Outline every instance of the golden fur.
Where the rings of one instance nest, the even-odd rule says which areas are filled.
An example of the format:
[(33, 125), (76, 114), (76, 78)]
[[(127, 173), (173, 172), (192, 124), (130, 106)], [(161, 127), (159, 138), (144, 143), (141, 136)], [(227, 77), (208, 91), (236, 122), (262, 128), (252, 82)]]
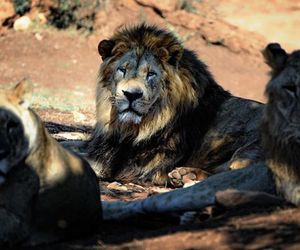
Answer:
[(0, 167), (2, 182), (0, 186), (0, 246), (9, 246), (17, 244), (34, 245), (49, 242), (75, 234), (88, 231), (99, 223), (101, 212), (100, 197), (97, 178), (87, 162), (65, 149), (52, 138), (44, 127), (40, 119), (28, 106), (28, 96), (30, 90), (28, 82), (22, 80), (13, 90), (0, 90), (0, 134), (1, 138), (0, 147)]

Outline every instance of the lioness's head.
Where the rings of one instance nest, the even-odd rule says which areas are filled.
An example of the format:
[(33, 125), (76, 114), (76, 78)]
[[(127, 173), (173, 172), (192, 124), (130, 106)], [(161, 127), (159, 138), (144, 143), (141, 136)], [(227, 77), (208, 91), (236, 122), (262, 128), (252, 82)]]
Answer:
[(0, 90), (0, 183), (2, 175), (2, 181), (4, 180), (3, 176), (15, 165), (24, 159), (34, 141), (35, 135), (35, 126), (32, 121), (30, 110), (28, 108), (28, 95), (31, 89), (30, 85), (27, 81), (23, 80), (11, 90)]
[[(268, 98), (268, 102), (265, 109), (262, 126), (262, 131), (264, 148), (266, 153), (267, 159), (276, 160), (279, 162), (286, 162), (293, 166), (300, 166), (300, 160), (299, 156), (300, 148), (300, 51), (295, 51), (289, 54), (278, 44), (269, 44), (263, 52), (263, 54), (267, 63), (272, 69), (272, 77), (267, 85), (265, 94)], [(292, 171), (292, 167), (287, 171)]]
[(124, 29), (118, 32), (110, 40), (104, 40), (99, 43), (98, 50), (103, 60), (100, 70), (97, 88), (97, 116), (98, 124), (106, 133), (110, 130), (121, 130), (126, 133), (133, 133), (136, 137), (136, 142), (145, 139), (166, 126), (174, 117), (188, 109), (190, 109), (197, 105), (197, 95), (191, 74), (177, 66), (184, 52), (184, 49), (181, 44), (171, 33), (152, 27), (141, 25), (130, 29)]
[[(300, 63), (300, 50), (292, 52), (291, 54), (286, 53), (284, 49), (282, 49), (280, 45), (275, 43), (272, 43), (267, 46), (263, 53), (265, 57), (266, 62), (271, 66), (272, 70), (272, 79), (268, 84), (266, 89), (266, 93), (269, 102), (269, 106), (272, 106), (273, 111), (279, 116), (282, 116), (281, 121), (282, 123), (286, 123), (287, 126), (294, 126), (298, 127), (300, 132)], [(299, 141), (300, 139), (300, 133), (299, 134)]]

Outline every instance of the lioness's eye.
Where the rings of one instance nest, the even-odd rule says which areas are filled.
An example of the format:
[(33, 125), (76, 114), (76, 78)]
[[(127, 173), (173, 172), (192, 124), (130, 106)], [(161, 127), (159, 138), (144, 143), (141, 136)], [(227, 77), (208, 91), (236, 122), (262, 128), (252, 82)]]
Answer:
[(123, 78), (125, 76), (126, 72), (126, 68), (121, 67), (120, 66), (117, 70), (123, 74)]
[(10, 132), (18, 127), (18, 123), (14, 121), (9, 121), (7, 124), (7, 128), (9, 132)]
[(294, 84), (287, 84), (283, 86), (283, 88), (291, 92), (296, 93), (297, 91), (297, 86)]
[(147, 80), (150, 80), (154, 78), (157, 74), (154, 72), (149, 71), (147, 74)]

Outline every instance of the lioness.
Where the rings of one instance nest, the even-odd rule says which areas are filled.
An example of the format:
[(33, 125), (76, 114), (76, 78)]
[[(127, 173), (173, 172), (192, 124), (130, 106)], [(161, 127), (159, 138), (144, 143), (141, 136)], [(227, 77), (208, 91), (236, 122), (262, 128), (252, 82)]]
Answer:
[[(299, 138), (300, 124), (300, 51), (295, 51), (289, 55), (277, 44), (269, 44), (263, 52), (266, 62), (272, 67), (272, 78), (268, 84), (265, 92), (268, 100), (263, 116), (261, 129), (263, 149), (266, 154), (266, 158), (265, 162), (252, 165), (246, 168), (220, 173), (210, 177), (191, 187), (177, 190), (171, 192), (153, 196), (143, 200), (128, 202), (107, 202), (103, 203), (103, 211), (104, 219), (119, 219), (153, 212), (160, 213), (175, 212), (197, 210), (205, 207), (209, 205), (214, 205), (219, 203), (233, 205), (233, 202), (241, 203), (250, 199), (259, 199), (260, 204), (267, 203), (280, 204), (280, 199), (277, 200), (273, 195), (280, 195), (288, 201), (298, 205), (300, 204), (300, 143)], [(223, 191), (229, 189), (235, 189), (230, 193), (224, 197), (236, 199), (232, 201), (224, 200)]]
[[(100, 67), (97, 88), (96, 112), (97, 118), (97, 124), (88, 146), (88, 156), (96, 162), (94, 169), (101, 178), (112, 180), (140, 182), (152, 182), (156, 184), (165, 184), (169, 181), (176, 186), (181, 186), (185, 178), (190, 172), (194, 173), (194, 179), (201, 178), (223, 171), (245, 167), (263, 159), (258, 130), (258, 126), (263, 106), (257, 102), (236, 97), (232, 95), (217, 84), (204, 63), (200, 61), (193, 52), (183, 47), (173, 34), (153, 26), (148, 26), (143, 24), (116, 32), (109, 40), (104, 40), (99, 43), (98, 49), (103, 61)], [(169, 174), (173, 170), (178, 167), (183, 167)]]
[(289, 55), (279, 44), (269, 44), (264, 52), (265, 59), (272, 69), (272, 80), (267, 84), (266, 93), (268, 97), (268, 102), (263, 120), (263, 142), (266, 155), (266, 163), (274, 175), (278, 193), (291, 202), (298, 205), (300, 204), (300, 50), (295, 51)]
[(50, 242), (70, 235), (88, 231), (99, 224), (101, 216), (101, 204), (97, 178), (87, 162), (66, 150), (55, 141), (47, 132), (38, 116), (28, 107), (28, 96), (30, 92), (30, 85), (25, 81), (21, 81), (13, 90), (0, 90), (0, 213), (0, 247), (20, 244), (27, 245), (35, 245), (41, 243)]

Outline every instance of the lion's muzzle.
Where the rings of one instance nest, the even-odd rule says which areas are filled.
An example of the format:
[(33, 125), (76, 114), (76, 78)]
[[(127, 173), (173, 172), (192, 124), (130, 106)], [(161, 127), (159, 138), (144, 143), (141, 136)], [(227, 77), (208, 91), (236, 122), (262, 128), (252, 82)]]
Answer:
[(148, 110), (145, 106), (145, 104), (143, 100), (144, 98), (144, 92), (141, 88), (134, 86), (135, 87), (127, 86), (121, 86), (123, 87), (118, 89), (117, 101), (116, 103), (120, 122), (125, 123), (131, 123), (138, 124), (141, 122), (143, 114)]

